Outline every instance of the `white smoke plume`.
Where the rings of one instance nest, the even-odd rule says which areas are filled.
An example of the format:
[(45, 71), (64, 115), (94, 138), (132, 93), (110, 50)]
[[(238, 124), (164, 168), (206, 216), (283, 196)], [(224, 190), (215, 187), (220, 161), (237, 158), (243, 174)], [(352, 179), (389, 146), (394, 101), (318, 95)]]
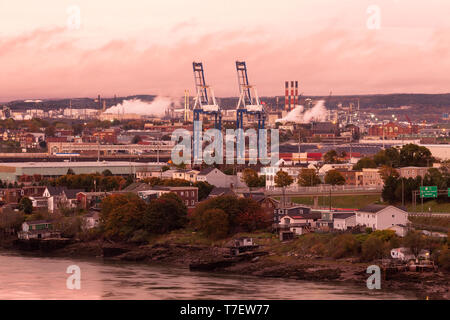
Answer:
[(324, 100), (320, 100), (310, 109), (304, 111), (304, 106), (299, 105), (292, 110), (284, 117), (275, 121), (277, 122), (284, 123), (288, 122), (301, 123), (309, 123), (313, 121), (326, 121), (326, 109), (324, 104)]
[(134, 114), (150, 116), (160, 117), (164, 116), (169, 108), (174, 107), (179, 105), (179, 100), (169, 97), (157, 96), (153, 101), (149, 102), (143, 101), (139, 99), (124, 100), (123, 102), (109, 108), (104, 112), (110, 114)]

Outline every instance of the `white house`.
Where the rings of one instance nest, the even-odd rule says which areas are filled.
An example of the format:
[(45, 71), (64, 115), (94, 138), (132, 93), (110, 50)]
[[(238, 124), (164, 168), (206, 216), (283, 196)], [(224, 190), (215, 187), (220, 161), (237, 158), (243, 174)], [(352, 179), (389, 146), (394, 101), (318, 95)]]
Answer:
[(307, 232), (309, 229), (308, 219), (302, 216), (292, 215), (286, 215), (281, 218), (280, 221), (279, 225), (280, 229), (288, 229), (295, 234), (301, 235)]
[(100, 221), (100, 213), (97, 211), (91, 211), (84, 216), (84, 229), (91, 229), (98, 226)]
[(231, 184), (232, 186), (237, 187), (237, 175), (226, 175), (220, 170), (214, 167), (210, 167), (202, 170), (198, 173), (197, 177), (197, 181), (201, 181), (206, 182), (216, 187), (223, 188), (230, 188)]
[(356, 224), (359, 225), (369, 227), (375, 230), (385, 230), (397, 225), (401, 225), (405, 226), (409, 223), (408, 219), (408, 215), (407, 211), (397, 207), (390, 205), (383, 205), (371, 204), (361, 209), (356, 215)]
[[(416, 260), (414, 256), (411, 252), (409, 248), (401, 247), (399, 248), (395, 248), (391, 250), (391, 257), (394, 259), (398, 259), (402, 261)], [(429, 258), (429, 251), (427, 250), (421, 250), (419, 254), (418, 258), (427, 259)]]
[(321, 175), (325, 175), (328, 171), (333, 170), (339, 169), (346, 170), (351, 170), (353, 167), (353, 165), (348, 163), (343, 163), (345, 164), (325, 164), (318, 170), (318, 174)]
[(334, 214), (333, 215), (333, 228), (339, 230), (346, 230), (349, 228), (356, 226), (356, 217), (355, 213), (336, 213)]

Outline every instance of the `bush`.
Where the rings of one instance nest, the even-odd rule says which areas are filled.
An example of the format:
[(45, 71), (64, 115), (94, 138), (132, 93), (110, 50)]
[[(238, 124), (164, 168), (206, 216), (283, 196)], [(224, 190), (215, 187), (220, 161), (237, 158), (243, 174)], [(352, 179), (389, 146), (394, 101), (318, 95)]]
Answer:
[(440, 253), (438, 257), (438, 265), (446, 271), (450, 271), (450, 249), (446, 246)]
[(358, 254), (360, 250), (360, 244), (354, 236), (350, 234), (341, 234), (331, 241), (329, 247), (329, 255), (336, 259), (347, 257), (354, 256)]
[(228, 216), (223, 210), (219, 209), (209, 209), (204, 211), (199, 221), (199, 228), (204, 235), (209, 238), (214, 240), (223, 239), (228, 235), (229, 231), (229, 227)]
[(362, 245), (362, 253), (361, 257), (363, 261), (371, 261), (377, 259), (382, 258), (384, 250), (384, 241), (379, 238), (375, 236), (370, 236)]

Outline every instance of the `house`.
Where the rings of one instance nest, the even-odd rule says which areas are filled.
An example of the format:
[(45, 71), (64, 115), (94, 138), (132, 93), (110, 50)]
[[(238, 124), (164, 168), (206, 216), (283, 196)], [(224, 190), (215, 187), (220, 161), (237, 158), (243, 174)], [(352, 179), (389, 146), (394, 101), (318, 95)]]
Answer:
[(40, 239), (57, 238), (61, 238), (60, 232), (54, 230), (53, 222), (50, 220), (37, 220), (33, 221), (27, 221), (22, 224), (22, 230), (18, 234), (19, 239), (23, 239), (27, 240), (32, 239)]
[(231, 195), (236, 195), (231, 188), (228, 188), (214, 187), (208, 196), (208, 199), (220, 196)]
[(399, 174), (400, 177), (405, 178), (412, 178), (414, 179), (421, 175), (422, 179), (427, 173), (429, 169), (428, 167), (420, 167), (408, 166), (410, 167), (406, 167), (398, 168), (397, 170)]
[(363, 175), (362, 171), (354, 170), (345, 170), (340, 169), (336, 170), (345, 178), (345, 184), (347, 185), (362, 186), (363, 184)]
[(99, 207), (100, 203), (101, 203), (102, 199), (109, 195), (109, 193), (105, 192), (86, 192), (82, 191), (84, 192), (78, 192), (76, 195), (78, 205), (83, 209), (88, 209), (92, 207)]
[(253, 239), (249, 237), (241, 237), (231, 240), (226, 246), (231, 249), (230, 250), (230, 254), (234, 256), (256, 249), (260, 246), (255, 243), (254, 243)]
[(351, 212), (353, 213), (337, 213), (333, 214), (333, 228), (339, 230), (346, 230), (355, 226), (356, 226), (356, 217), (355, 213)]
[(174, 172), (173, 173), (172, 178), (175, 179), (181, 179), (189, 181), (193, 183), (195, 183), (197, 180), (197, 175), (201, 172), (197, 170), (189, 170), (185, 171), (179, 170)]
[(309, 207), (303, 206), (297, 205), (299, 206), (295, 206), (286, 208), (278, 208), (274, 209), (274, 223), (279, 223), (281, 218), (286, 215), (299, 215), (310, 214), (311, 212), (311, 208)]
[(47, 211), (48, 209), (48, 199), (45, 197), (37, 197), (30, 196), (29, 199), (30, 199), (32, 203), (33, 209)]
[(287, 216), (283, 216), (278, 225), (278, 229), (284, 231), (288, 230), (295, 234), (300, 235), (304, 234), (309, 232), (310, 226), (307, 222), (307, 220), (304, 216), (290, 215), (285, 215)]
[(18, 188), (8, 188), (2, 190), (2, 197), (0, 200), (4, 203), (18, 203), (19, 201), (22, 196), (22, 189)]
[(231, 186), (237, 186), (237, 176), (233, 175), (226, 175), (220, 170), (214, 167), (210, 167), (202, 170), (197, 174), (196, 180), (206, 182), (216, 187), (228, 188)]
[[(409, 248), (401, 247), (399, 248), (395, 248), (391, 250), (391, 257), (394, 259), (398, 259), (402, 261), (407, 261), (414, 260), (416, 259), (414, 255), (411, 252)], [(429, 257), (429, 251), (427, 250), (421, 250), (418, 257), (420, 259), (428, 259)]]
[(22, 192), (23, 196), (28, 197), (43, 197), (43, 194), (46, 188), (45, 186), (25, 186), (22, 188)]
[(396, 225), (388, 228), (388, 230), (393, 230), (397, 236), (402, 237), (406, 236), (406, 235), (408, 232), (408, 227), (404, 225)]
[(363, 178), (362, 177), (363, 185), (363, 186), (370, 187), (378, 188), (382, 188), (384, 186), (384, 182), (379, 172), (379, 168), (363, 168), (362, 172)]
[(94, 228), (98, 226), (100, 222), (100, 212), (96, 210), (91, 210), (83, 217), (84, 219), (84, 226), (83, 226), (85, 230)]
[[(165, 186), (154, 186), (146, 185), (147, 187), (142, 186), (134, 188), (136, 194), (144, 200), (149, 201), (152, 199), (159, 198), (163, 194), (172, 192), (178, 195), (186, 206), (189, 208), (192, 208), (196, 206), (198, 202), (198, 187), (184, 186), (177, 187)], [(140, 185), (145, 185), (144, 183)]]
[(341, 164), (325, 164), (318, 170), (318, 174), (321, 176), (326, 174), (328, 171), (333, 170), (342, 170), (340, 171), (346, 170), (350, 170), (353, 168), (353, 164), (345, 163)]
[(363, 208), (358, 212), (356, 214), (356, 224), (362, 226), (370, 227), (374, 230), (385, 230), (397, 225), (406, 225), (409, 223), (408, 218), (408, 214), (406, 210), (402, 208), (390, 205), (384, 205), (372, 204)]
[(82, 189), (68, 189), (65, 187), (57, 187), (47, 186), (42, 196), (48, 199), (48, 209), (50, 212), (54, 212), (59, 209), (64, 208), (75, 208), (77, 205), (77, 198), (76, 194), (83, 191)]

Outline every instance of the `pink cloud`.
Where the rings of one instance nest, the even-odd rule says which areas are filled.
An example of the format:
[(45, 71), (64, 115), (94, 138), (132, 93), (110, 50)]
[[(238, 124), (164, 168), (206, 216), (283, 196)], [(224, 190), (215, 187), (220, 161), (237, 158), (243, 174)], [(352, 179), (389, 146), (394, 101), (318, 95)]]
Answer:
[[(344, 30), (328, 28), (310, 36), (293, 38), (293, 40), (260, 37), (261, 29), (246, 33), (239, 30), (205, 35), (194, 40), (188, 38), (173, 45), (152, 45), (143, 50), (138, 48), (138, 43), (133, 40), (115, 40), (97, 48), (84, 48), (62, 28), (39, 30), (17, 37), (0, 40), (0, 99), (11, 98), (95, 96), (100, 93), (105, 96), (136, 94), (162, 94), (182, 96), (184, 89), (193, 89), (192, 60), (202, 60), (205, 65), (207, 82), (215, 87), (216, 96), (236, 96), (238, 91), (234, 65), (235, 59), (246, 59), (251, 82), (257, 85), (260, 95), (283, 95), (284, 80), (300, 80), (301, 92), (308, 94), (326, 94), (331, 90), (336, 94), (405, 92), (447, 92), (450, 66), (450, 33), (446, 30), (435, 31), (431, 40), (427, 45), (385, 41), (372, 31), (355, 36)], [(181, 29), (189, 26), (179, 25)]]

